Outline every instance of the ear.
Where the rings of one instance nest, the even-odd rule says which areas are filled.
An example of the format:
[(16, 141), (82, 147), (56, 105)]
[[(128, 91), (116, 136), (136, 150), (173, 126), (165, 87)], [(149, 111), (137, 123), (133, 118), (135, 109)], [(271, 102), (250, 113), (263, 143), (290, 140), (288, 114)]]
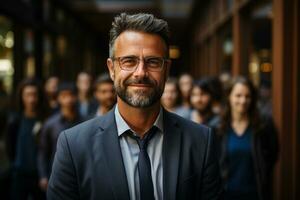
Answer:
[(111, 79), (114, 81), (114, 76), (115, 78), (114, 73), (114, 69), (113, 60), (110, 58), (108, 58), (107, 61), (107, 65)]

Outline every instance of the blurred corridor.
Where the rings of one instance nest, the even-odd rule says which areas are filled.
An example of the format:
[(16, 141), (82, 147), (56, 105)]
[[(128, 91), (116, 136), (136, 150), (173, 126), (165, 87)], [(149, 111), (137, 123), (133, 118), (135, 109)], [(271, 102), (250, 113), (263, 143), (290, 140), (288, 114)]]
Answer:
[[(274, 170), (273, 187), (273, 199), (280, 200), (289, 199), (293, 200), (300, 199), (300, 109), (298, 104), (300, 91), (299, 45), (300, 4), (298, 0), (215, 0), (206, 1), (194, 0), (7, 0), (0, 3), (0, 122), (2, 126), (0, 133), (0, 199), (11, 189), (7, 181), (11, 175), (9, 171), (11, 163), (7, 150), (6, 142), (7, 127), (13, 111), (19, 111), (17, 105), (18, 88), (24, 79), (34, 79), (40, 81), (31, 84), (41, 89), (47, 104), (42, 112), (44, 116), (31, 123), (32, 128), (36, 122), (43, 121), (57, 112), (72, 113), (70, 121), (60, 124), (57, 132), (97, 115), (103, 114), (112, 107), (115, 101), (115, 94), (107, 74), (106, 60), (108, 56), (109, 29), (114, 16), (122, 12), (132, 13), (143, 12), (150, 13), (168, 21), (171, 33), (169, 53), (172, 63), (170, 75), (174, 84), (166, 101), (172, 101), (182, 95), (182, 105), (184, 105), (184, 92), (179, 92), (180, 81), (179, 77), (183, 74), (190, 74), (194, 82), (200, 84), (198, 80), (212, 77), (221, 81), (213, 86), (213, 91), (207, 90), (219, 104), (213, 108), (221, 110), (230, 81), (236, 76), (240, 75), (250, 79), (259, 94), (258, 108), (260, 112), (271, 117), (278, 132), (279, 150), (279, 157)], [(62, 111), (64, 102), (59, 102), (58, 97), (65, 91), (70, 102), (66, 102), (65, 111)], [(175, 101), (165, 105), (170, 105), (170, 110), (177, 112), (179, 107)], [(197, 100), (195, 96), (195, 105), (188, 105), (189, 108), (197, 109)], [(45, 190), (47, 182), (40, 183), (40, 187)], [(191, 88), (187, 103), (193, 100), (189, 98), (193, 93)], [(194, 115), (194, 121), (202, 121)], [(180, 113), (191, 114), (182, 109)], [(212, 111), (217, 115), (222, 111)], [(73, 109), (78, 107), (78, 113)]]

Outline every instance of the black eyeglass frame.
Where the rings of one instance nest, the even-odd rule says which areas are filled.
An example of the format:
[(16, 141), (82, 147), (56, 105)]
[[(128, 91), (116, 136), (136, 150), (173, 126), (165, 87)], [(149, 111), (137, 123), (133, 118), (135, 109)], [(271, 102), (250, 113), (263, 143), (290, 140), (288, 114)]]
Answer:
[[(147, 70), (155, 72), (159, 72), (162, 71), (162, 70), (165, 65), (165, 64), (170, 62), (170, 60), (169, 58), (159, 57), (152, 56), (140, 58), (136, 56), (122, 56), (118, 57), (112, 57), (111, 60), (114, 61), (118, 61), (118, 63), (121, 69), (125, 71), (135, 71), (139, 65), (142, 59), (144, 64), (146, 66)], [(134, 67), (125, 68), (123, 64), (122, 66), (121, 59), (127, 59), (125, 58), (131, 59), (129, 58), (134, 59), (137, 61)], [(158, 59), (161, 61), (161, 65), (158, 67), (157, 68), (149, 67), (149, 60), (151, 59)]]

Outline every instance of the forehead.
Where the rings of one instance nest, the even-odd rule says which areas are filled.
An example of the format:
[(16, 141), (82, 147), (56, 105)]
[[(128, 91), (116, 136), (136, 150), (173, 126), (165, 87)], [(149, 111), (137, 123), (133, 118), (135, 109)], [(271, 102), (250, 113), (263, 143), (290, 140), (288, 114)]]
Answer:
[(135, 31), (125, 31), (119, 35), (115, 42), (115, 55), (116, 57), (128, 55), (135, 55), (139, 56), (140, 55), (147, 56), (151, 55), (152, 56), (164, 56), (167, 48), (162, 38), (158, 35)]
[(59, 82), (57, 81), (59, 81), (57, 77), (53, 77), (49, 78), (46, 82), (46, 84), (55, 84)]
[(70, 90), (63, 90), (59, 92), (58, 95), (61, 96), (75, 96), (74, 92)]
[(247, 85), (245, 85), (241, 83), (236, 83), (238, 84), (235, 84), (232, 90), (232, 92), (241, 93), (241, 92), (244, 93), (250, 93), (250, 91)]
[(192, 78), (188, 75), (183, 75), (182, 77), (181, 75), (179, 82), (182, 83), (192, 83)]
[(78, 75), (78, 80), (89, 80), (90, 78), (90, 76), (89, 75), (85, 73), (82, 73)]
[(196, 86), (194, 86), (192, 90), (194, 93), (204, 94), (208, 94), (209, 96), (209, 93), (201, 88), (202, 87)]
[(176, 90), (177, 88), (176, 89), (176, 84), (174, 83), (167, 82), (165, 85), (165, 89), (169, 89)]
[(38, 92), (37, 91), (37, 87), (32, 85), (28, 85), (24, 87), (23, 92), (24, 93)]
[(114, 88), (113, 87), (113, 83), (109, 82), (102, 82), (104, 83), (97, 84), (96, 87), (97, 90), (106, 89)]

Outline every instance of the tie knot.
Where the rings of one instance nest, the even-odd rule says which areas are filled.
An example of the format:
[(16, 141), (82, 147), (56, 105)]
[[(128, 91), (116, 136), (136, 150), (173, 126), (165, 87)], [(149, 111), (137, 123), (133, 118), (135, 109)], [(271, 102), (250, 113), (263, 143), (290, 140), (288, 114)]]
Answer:
[(150, 130), (146, 132), (144, 137), (142, 140), (140, 137), (136, 136), (135, 138), (138, 144), (140, 149), (146, 149), (148, 145), (149, 142), (156, 132), (157, 129), (156, 126), (152, 126), (154, 127), (150, 128)]

